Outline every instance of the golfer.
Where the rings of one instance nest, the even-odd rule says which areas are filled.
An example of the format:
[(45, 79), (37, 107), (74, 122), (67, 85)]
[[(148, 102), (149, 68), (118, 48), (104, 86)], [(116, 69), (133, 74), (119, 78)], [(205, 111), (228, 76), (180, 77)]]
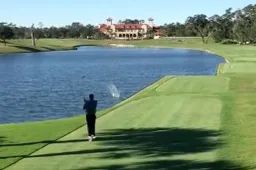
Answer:
[(92, 94), (89, 95), (89, 100), (85, 100), (84, 98), (84, 104), (83, 109), (86, 113), (87, 128), (88, 132), (88, 138), (90, 142), (91, 140), (96, 138), (95, 131), (96, 116), (97, 100), (94, 100), (94, 95)]

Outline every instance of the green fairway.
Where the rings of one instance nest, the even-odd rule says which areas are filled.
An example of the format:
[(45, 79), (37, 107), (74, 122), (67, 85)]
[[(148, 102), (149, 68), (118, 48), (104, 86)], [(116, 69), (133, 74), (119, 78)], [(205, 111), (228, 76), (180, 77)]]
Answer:
[[(256, 58), (256, 46), (225, 45), (192, 43), (176, 43), (165, 40), (144, 40), (146, 41), (122, 42), (114, 41), (113, 43), (125, 43), (140, 46), (151, 46), (191, 48), (211, 51), (228, 59), (230, 63), (220, 64), (220, 69), (217, 76), (175, 76), (165, 77), (133, 97), (101, 113), (106, 114), (97, 119), (97, 126), (98, 138), (92, 143), (87, 142), (86, 128), (82, 127), (59, 140), (58, 138), (82, 125), (84, 121), (84, 117), (44, 122), (15, 125), (0, 125), (0, 169), (20, 158), (25, 158), (5, 170), (21, 170), (28, 169), (35, 170), (39, 169), (58, 170), (129, 169), (172, 169), (176, 170), (199, 169), (220, 170), (229, 169), (256, 169), (255, 141), (256, 121), (255, 113), (256, 107), (256, 66), (253, 62)], [(40, 40), (42, 46), (64, 45), (68, 47), (80, 44), (109, 44), (111, 41), (65, 40), (48, 40)], [(24, 40), (23, 44), (29, 45), (29, 41)], [(44, 144), (50, 144), (39, 150)]]
[(221, 70), (222, 73), (256, 73), (256, 63), (250, 62), (252, 63), (247, 63), (240, 62), (236, 63), (228, 63), (224, 64)]
[[(112, 111), (98, 119), (97, 125), (98, 137), (94, 143), (86, 143), (86, 129), (83, 127), (58, 141), (25, 158), (21, 161), (7, 169), (9, 170), (16, 169), (54, 169), (58, 170), (63, 169), (80, 169), (78, 168), (88, 169), (105, 168), (113, 166), (119, 166), (125, 168), (138, 168), (149, 161), (156, 165), (148, 165), (150, 170), (159, 163), (157, 161), (170, 160), (169, 167), (179, 159), (192, 164), (191, 167), (212, 167), (211, 162), (218, 161), (218, 151), (221, 147), (220, 136), (220, 115), (222, 108), (222, 103), (217, 96), (213, 95), (206, 96), (198, 94), (193, 95), (189, 94), (162, 95), (152, 96), (154, 90), (148, 88), (148, 96), (137, 100), (131, 100), (126, 104)], [(204, 161), (201, 163), (197, 163), (193, 164), (194, 161)], [(181, 89), (180, 93), (185, 93)]]
[(187, 76), (183, 77), (176, 77), (169, 80), (157, 89), (157, 91), (162, 92), (178, 93), (182, 92), (191, 93), (222, 93), (227, 91), (228, 89), (230, 79), (228, 77), (218, 76), (219, 77), (213, 76), (203, 76), (199, 77), (195, 76)]
[[(55, 140), (61, 137), (78, 127), (83, 125), (85, 123), (81, 117), (76, 117), (74, 118), (64, 119), (56, 121), (51, 121), (36, 123), (20, 124), (16, 124), (0, 125), (0, 169), (20, 159), (23, 156), (17, 157), (13, 157), (2, 159), (1, 157), (5, 155), (27, 155), (36, 150), (40, 148), (51, 141), (51, 140)], [(31, 143), (28, 145), (24, 145), (21, 143)], [(39, 141), (45, 141), (43, 142), (37, 142)]]

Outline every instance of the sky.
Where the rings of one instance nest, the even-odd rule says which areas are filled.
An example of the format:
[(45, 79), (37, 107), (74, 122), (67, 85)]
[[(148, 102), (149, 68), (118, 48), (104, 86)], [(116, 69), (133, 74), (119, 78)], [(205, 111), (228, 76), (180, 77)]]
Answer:
[(114, 23), (127, 18), (132, 19), (143, 19), (147, 21), (149, 17), (154, 18), (154, 23), (157, 25), (162, 25), (166, 23), (177, 22), (184, 23), (187, 17), (193, 15), (202, 13), (211, 16), (215, 14), (223, 14), (227, 8), (231, 7), (234, 9), (242, 8), (250, 4), (256, 4), (255, 0), (1, 0), (0, 22), (11, 22), (19, 26), (29, 26), (33, 23), (37, 26), (40, 21), (46, 26), (64, 26), (72, 23), (73, 22), (79, 22), (85, 25), (88, 24), (96, 25), (105, 23), (107, 18), (111, 17)]

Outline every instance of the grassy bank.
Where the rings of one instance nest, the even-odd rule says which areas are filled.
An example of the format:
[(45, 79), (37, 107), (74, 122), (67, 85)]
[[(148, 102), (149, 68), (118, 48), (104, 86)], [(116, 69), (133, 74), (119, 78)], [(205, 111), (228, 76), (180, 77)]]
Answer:
[(7, 45), (5, 47), (3, 43), (0, 43), (0, 54), (16, 53), (33, 52), (42, 52), (51, 51), (70, 50), (74, 50), (76, 46), (85, 45), (105, 45), (109, 44), (110, 41), (106, 40), (99, 41), (82, 39), (41, 39), (36, 41), (36, 46), (32, 46), (31, 44), (31, 40), (27, 39), (23, 39), (18, 41), (16, 40), (12, 40), (8, 41)]
[(189, 39), (183, 42), (174, 41), (158, 40), (135, 41), (120, 41), (116, 40), (112, 41), (113, 40), (98, 40), (76, 39), (40, 39), (36, 41), (36, 46), (31, 46), (31, 40), (29, 39), (13, 40), (8, 41), (7, 45), (5, 47), (3, 43), (0, 43), (0, 54), (14, 53), (33, 52), (55, 51), (58, 50), (68, 50), (75, 49), (74, 47), (82, 45), (99, 45), (120, 44), (133, 44), (137, 46), (148, 46), (152, 45), (157, 46), (161, 46), (161, 47), (170, 45), (170, 43), (174, 45), (174, 46), (178, 46), (181, 44), (185, 44), (192, 47), (201, 43), (201, 40), (197, 38), (193, 39)]
[[(125, 42), (139, 46), (179, 47), (209, 50), (228, 59), (231, 63), (221, 65), (218, 76), (204, 76), (166, 77), (118, 107), (97, 120), (97, 129), (99, 137), (94, 143), (86, 143), (85, 126), (56, 141), (59, 137), (84, 123), (83, 117), (74, 118), (55, 121), (15, 125), (0, 125), (0, 169), (20, 158), (24, 159), (6, 169), (8, 170), (35, 169), (52, 169), (57, 170), (64, 169), (71, 170), (116, 169), (157, 169), (168, 168), (176, 170), (199, 169), (256, 169), (256, 148), (254, 144), (256, 140), (255, 109), (256, 105), (256, 68), (254, 62), (256, 58), (256, 47), (252, 46), (223, 45), (211, 44), (205, 45), (198, 43), (184, 43), (151, 40), (147, 41)], [(31, 155), (29, 154), (46, 144), (51, 144)], [(81, 43), (74, 40), (69, 43), (73, 45)], [(100, 44), (110, 43), (105, 41), (99, 41)]]

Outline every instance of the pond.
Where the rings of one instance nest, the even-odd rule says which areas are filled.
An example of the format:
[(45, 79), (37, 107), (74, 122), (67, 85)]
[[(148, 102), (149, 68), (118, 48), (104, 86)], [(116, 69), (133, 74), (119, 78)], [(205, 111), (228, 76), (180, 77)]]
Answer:
[[(12, 123), (30, 121), (36, 121), (68, 117), (84, 114), (82, 109), (84, 97), (87, 97), (90, 93), (94, 93), (95, 97), (98, 101), (98, 110), (104, 109), (112, 106), (123, 100), (166, 75), (214, 75), (219, 63), (225, 62), (223, 58), (214, 55), (206, 52), (192, 50), (176, 49), (136, 48), (126, 48), (94, 47), (81, 47), (77, 50), (73, 51), (65, 51), (37, 53), (31, 53), (0, 55), (0, 123)], [(115, 97), (115, 90), (115, 86), (120, 93), (120, 98)]]

